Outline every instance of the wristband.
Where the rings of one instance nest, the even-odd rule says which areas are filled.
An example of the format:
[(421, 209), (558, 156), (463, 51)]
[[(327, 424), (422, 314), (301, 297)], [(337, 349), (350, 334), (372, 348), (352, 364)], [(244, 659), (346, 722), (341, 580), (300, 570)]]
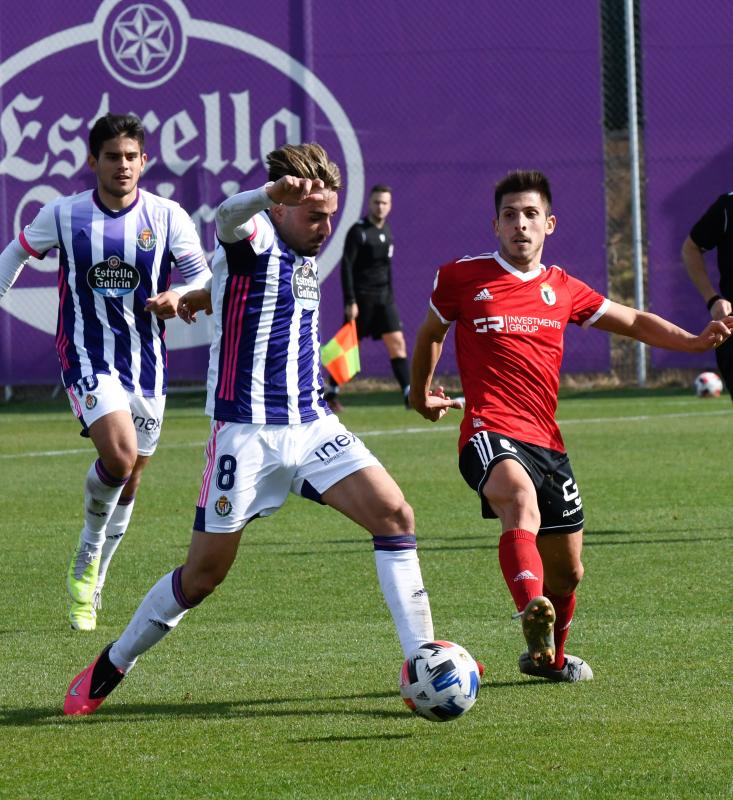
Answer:
[(715, 303), (719, 300), (723, 300), (723, 297), (718, 294), (714, 294), (707, 302), (707, 307), (708, 311), (710, 311)]

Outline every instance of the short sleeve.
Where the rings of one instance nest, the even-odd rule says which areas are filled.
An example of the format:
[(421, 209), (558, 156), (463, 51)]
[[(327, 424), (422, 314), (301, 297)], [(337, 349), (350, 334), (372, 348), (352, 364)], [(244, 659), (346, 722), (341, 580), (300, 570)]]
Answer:
[(440, 267), (437, 271), (430, 300), (430, 306), (444, 324), (448, 324), (456, 320), (459, 312), (455, 265), (451, 263)]
[(567, 287), (571, 297), (571, 312), (569, 321), (577, 325), (588, 327), (596, 322), (605, 312), (609, 305), (607, 298), (580, 280), (566, 274)]
[(204, 273), (209, 272), (198, 234), (192, 219), (179, 205), (174, 205), (171, 211), (171, 229), (170, 246), (173, 257), (177, 266), (187, 283), (194, 281)]
[(32, 222), (23, 229), (19, 236), (20, 243), (29, 255), (39, 258), (44, 258), (49, 251), (59, 246), (59, 238), (54, 209), (56, 204), (52, 203), (42, 207)]
[(726, 223), (726, 205), (727, 195), (721, 195), (695, 224), (691, 230), (690, 237), (695, 244), (703, 250), (711, 250), (717, 247), (725, 231)]

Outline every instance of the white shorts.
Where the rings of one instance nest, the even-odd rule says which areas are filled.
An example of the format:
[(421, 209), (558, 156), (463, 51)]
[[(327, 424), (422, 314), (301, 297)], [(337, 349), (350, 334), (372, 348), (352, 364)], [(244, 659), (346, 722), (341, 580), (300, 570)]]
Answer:
[(359, 438), (347, 430), (335, 414), (306, 423), (293, 425), (251, 424), (213, 421), (211, 435), (206, 448), (207, 461), (196, 511), (194, 530), (219, 533), (240, 531), (254, 517), (271, 515), (284, 504), (289, 492), (320, 502), (322, 494), (337, 482), (359, 470), (380, 463)]
[(160, 436), (166, 399), (164, 395), (152, 397), (143, 397), (127, 391), (117, 379), (107, 374), (97, 374), (84, 377), (66, 389), (73, 412), (82, 425), (82, 436), (88, 436), (88, 429), (95, 421), (112, 412), (121, 410), (130, 412), (136, 430), (139, 455), (147, 456), (152, 455), (156, 449)]

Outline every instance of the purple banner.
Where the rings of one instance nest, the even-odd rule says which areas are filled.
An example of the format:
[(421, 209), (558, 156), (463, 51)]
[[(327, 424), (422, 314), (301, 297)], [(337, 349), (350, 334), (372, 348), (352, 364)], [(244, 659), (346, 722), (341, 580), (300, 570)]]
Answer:
[[(25, 0), (21, 16), (17, 0), (0, 0), (3, 24), (0, 28), (0, 189), (0, 235), (3, 247), (46, 201), (90, 187), (94, 178), (86, 164), (88, 126), (105, 111), (138, 113), (146, 126), (149, 161), (140, 185), (180, 202), (197, 222), (206, 251), (213, 250), (212, 210), (226, 195), (265, 183), (264, 155), (285, 142), (318, 140), (341, 166), (346, 183), (332, 240), (319, 259), (322, 288), (322, 339), (327, 341), (343, 321), (338, 264), (346, 229), (363, 214), (368, 188), (379, 181), (393, 186), (394, 280), (409, 347), (423, 318), (437, 265), (453, 258), (496, 249), (492, 229), (494, 183), (510, 168), (538, 168), (550, 175), (559, 227), (546, 246), (544, 263), (558, 263), (603, 292), (606, 287), (598, 4), (576, 4), (567, 11), (537, 0), (520, 15), (494, 12), (490, 4), (424, 2), (413, 7), (379, 0), (366, 5), (323, 0), (274, 0), (251, 11), (223, 0), (79, 0), (64, 7), (64, 14), (48, 15), (46, 0)], [(59, 379), (53, 340), (56, 316), (55, 257), (32, 262), (0, 305), (0, 383), (49, 383)], [(176, 320), (168, 328), (170, 379), (204, 381), (209, 327), (204, 323), (189, 329)], [(609, 340), (602, 333), (571, 330), (567, 338), (565, 370), (600, 371), (609, 368)], [(382, 343), (365, 342), (362, 351), (363, 375), (391, 374)], [(440, 366), (441, 373), (455, 373), (452, 336)]]
[[(731, 70), (733, 66), (733, 14), (726, 0), (702, 0), (694, 6), (677, 1), (675, 10), (667, 3), (642, 3), (642, 39), (645, 57), (643, 65), (645, 126), (644, 137), (647, 184), (647, 195), (649, 308), (697, 334), (710, 318), (703, 301), (687, 275), (680, 256), (681, 247), (693, 225), (719, 195), (733, 191), (733, 108), (729, 102)], [(715, 365), (714, 354), (688, 355), (652, 349), (652, 365), (659, 368), (707, 368)], [(719, 284), (715, 251), (707, 256), (714, 287)]]

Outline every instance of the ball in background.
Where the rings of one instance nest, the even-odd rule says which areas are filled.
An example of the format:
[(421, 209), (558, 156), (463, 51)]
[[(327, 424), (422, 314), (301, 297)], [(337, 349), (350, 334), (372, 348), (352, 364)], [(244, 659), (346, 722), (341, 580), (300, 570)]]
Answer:
[(719, 397), (723, 389), (723, 384), (721, 378), (715, 373), (710, 371), (706, 371), (697, 376), (694, 382), (694, 386), (697, 396), (702, 398), (709, 397)]
[(442, 722), (457, 719), (473, 706), (478, 696), (480, 688), (480, 676), (476, 662), (466, 649), (455, 643), (447, 641), (435, 641), (424, 644), (409, 656), (403, 663), (400, 675), (400, 692), (406, 705), (419, 716), (429, 720)]

